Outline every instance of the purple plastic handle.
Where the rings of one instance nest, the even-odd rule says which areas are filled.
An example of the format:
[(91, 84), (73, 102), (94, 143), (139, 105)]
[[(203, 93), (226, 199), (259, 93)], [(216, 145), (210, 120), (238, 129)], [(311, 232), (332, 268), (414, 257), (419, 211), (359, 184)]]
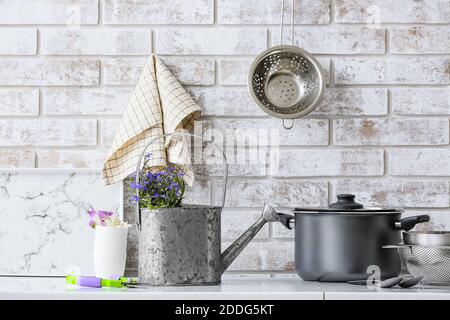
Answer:
[(77, 284), (80, 286), (88, 287), (101, 288), (101, 278), (84, 276), (79, 276), (78, 279)]

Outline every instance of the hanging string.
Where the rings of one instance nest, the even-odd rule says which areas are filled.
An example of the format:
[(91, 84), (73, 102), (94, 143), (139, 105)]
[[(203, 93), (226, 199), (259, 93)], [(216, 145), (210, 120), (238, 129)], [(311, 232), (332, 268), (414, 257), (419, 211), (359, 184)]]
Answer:
[(293, 47), (294, 43), (294, 4), (295, 0), (292, 0), (292, 8), (291, 25), (291, 44)]
[[(295, 20), (294, 22), (295, 12), (295, 0), (292, 0), (291, 3), (292, 7), (291, 20), (291, 44), (293, 47), (294, 43), (294, 26)], [(285, 1), (283, 0), (281, 2), (281, 9), (280, 36), (280, 45), (283, 45), (283, 38), (284, 18), (284, 13)]]
[(283, 43), (283, 34), (284, 18), (284, 0), (282, 0), (281, 11), (281, 16), (280, 33), (280, 45), (284, 44)]

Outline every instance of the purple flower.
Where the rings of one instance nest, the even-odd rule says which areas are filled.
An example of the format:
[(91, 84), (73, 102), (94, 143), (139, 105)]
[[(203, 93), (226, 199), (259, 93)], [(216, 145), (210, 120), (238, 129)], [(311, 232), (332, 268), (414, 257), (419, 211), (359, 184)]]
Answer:
[(143, 189), (143, 185), (133, 182), (132, 182), (130, 186), (132, 189), (137, 189), (141, 190)]
[(140, 198), (139, 196), (132, 196), (128, 199), (132, 202), (139, 202)]
[(98, 215), (101, 220), (104, 220), (113, 215), (113, 212), (109, 211), (98, 211)]
[(88, 210), (88, 213), (91, 218), (92, 218), (97, 214), (95, 210), (91, 208), (91, 209)]
[(174, 190), (172, 189), (179, 190), (179, 188), (180, 188), (178, 183), (174, 182), (173, 182), (169, 185), (168, 190)]
[(89, 221), (89, 225), (91, 228), (95, 228), (96, 224), (95, 220), (91, 220)]

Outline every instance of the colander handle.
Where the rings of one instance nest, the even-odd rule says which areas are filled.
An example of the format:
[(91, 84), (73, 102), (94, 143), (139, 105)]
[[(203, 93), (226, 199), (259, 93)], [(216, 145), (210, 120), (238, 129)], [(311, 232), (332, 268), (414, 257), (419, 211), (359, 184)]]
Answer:
[[(141, 154), (138, 160), (135, 173), (135, 183), (139, 185), (140, 177), (141, 165), (143, 157), (145, 153), (149, 146), (160, 139), (167, 137), (176, 136), (180, 136), (191, 137), (200, 139), (204, 139), (202, 136), (196, 135), (190, 133), (182, 132), (175, 132), (171, 134), (166, 134), (160, 135), (150, 140), (150, 142), (146, 145)], [(228, 164), (225, 152), (223, 150), (217, 143), (211, 142), (220, 152), (224, 160), (223, 184), (222, 201), (221, 205), (223, 208), (225, 204), (226, 194), (226, 189), (228, 177)], [(139, 231), (141, 230), (141, 221), (139, 201), (137, 201), (135, 211), (135, 222), (137, 226)], [(136, 196), (139, 196), (139, 189), (136, 189)]]
[[(282, 121), (284, 129), (285, 129), (289, 130), (293, 128), (294, 124), (294, 120), (292, 119), (283, 119)], [(289, 125), (286, 125), (287, 121), (287, 120), (291, 120), (290, 121)]]
[[(284, 17), (284, 6), (285, 2), (286, 1), (282, 0), (281, 7), (281, 14), (280, 33), (280, 45), (283, 45), (283, 37)], [(295, 7), (294, 9), (295, 0), (292, 0), (292, 5), (291, 24), (291, 44), (293, 47), (294, 43), (294, 19)]]

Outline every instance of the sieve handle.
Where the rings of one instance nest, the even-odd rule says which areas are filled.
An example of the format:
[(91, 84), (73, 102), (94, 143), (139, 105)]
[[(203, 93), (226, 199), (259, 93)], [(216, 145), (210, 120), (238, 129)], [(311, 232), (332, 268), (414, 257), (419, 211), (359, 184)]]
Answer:
[[(202, 136), (196, 135), (190, 133), (182, 132), (175, 132), (171, 134), (166, 134), (160, 135), (150, 140), (150, 141), (143, 150), (138, 160), (135, 173), (135, 183), (139, 185), (142, 159), (146, 151), (150, 145), (162, 138), (169, 137), (174, 135), (179, 136), (191, 137), (200, 139), (204, 140)], [(226, 194), (226, 189), (228, 177), (228, 164), (225, 152), (223, 150), (216, 142), (210, 142), (215, 145), (222, 155), (224, 160), (224, 171), (222, 179), (223, 181), (222, 204), (223, 208), (225, 204)], [(139, 201), (138, 200), (136, 204), (135, 215), (135, 222), (139, 230), (141, 230), (141, 221)], [(136, 195), (139, 196), (139, 189), (136, 189)]]
[[(285, 4), (284, 0), (282, 0), (281, 9), (281, 14), (280, 33), (280, 45), (283, 45), (283, 37), (284, 17), (284, 4)], [(294, 43), (294, 18), (295, 12), (294, 8), (295, 0), (292, 0), (292, 5), (291, 24), (291, 44), (293, 47)]]
[(289, 125), (285, 124), (287, 123), (287, 119), (283, 119), (282, 121), (284, 129), (285, 129), (289, 130), (293, 128), (294, 124), (294, 120), (292, 119), (288, 119), (291, 121)]

